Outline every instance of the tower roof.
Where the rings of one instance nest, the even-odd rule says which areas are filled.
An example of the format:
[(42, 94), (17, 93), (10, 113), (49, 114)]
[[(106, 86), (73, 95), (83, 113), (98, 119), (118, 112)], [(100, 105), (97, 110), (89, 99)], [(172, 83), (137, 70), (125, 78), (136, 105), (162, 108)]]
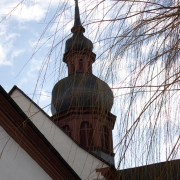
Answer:
[(82, 26), (80, 16), (78, 2), (78, 0), (75, 0), (75, 12), (74, 21), (74, 25), (71, 30), (71, 31), (73, 34), (73, 36), (66, 41), (65, 53), (71, 52), (74, 51), (82, 51), (87, 50), (91, 52), (92, 52), (93, 47), (93, 43), (82, 34), (85, 32), (85, 28)]
[(110, 112), (111, 108), (112, 108), (113, 102), (114, 99), (113, 94), (110, 88), (106, 83), (90, 73), (73, 73), (67, 77), (57, 82), (53, 89), (52, 94), (52, 107), (51, 105), (53, 115), (57, 113), (57, 114), (62, 112), (70, 108), (91, 108), (100, 109), (104, 111)]
[[(74, 1), (76, 2), (75, 9), (74, 27), (71, 30), (73, 34), (71, 38), (66, 41), (65, 53), (63, 59), (63, 61), (67, 63), (69, 69), (73, 69), (69, 76), (57, 82), (53, 89), (52, 94), (52, 102), (51, 109), (53, 115), (60, 113), (70, 108), (91, 108), (100, 109), (109, 113), (112, 107), (114, 98), (111, 90), (109, 86), (104, 82), (92, 74), (88, 71), (87, 67), (95, 61), (95, 54), (92, 52), (93, 48), (93, 43), (87, 38), (83, 34), (85, 30), (81, 23), (78, 4), (77, 0)], [(71, 64), (77, 64), (81, 59), (83, 62), (83, 71)], [(80, 57), (83, 53), (84, 57)]]

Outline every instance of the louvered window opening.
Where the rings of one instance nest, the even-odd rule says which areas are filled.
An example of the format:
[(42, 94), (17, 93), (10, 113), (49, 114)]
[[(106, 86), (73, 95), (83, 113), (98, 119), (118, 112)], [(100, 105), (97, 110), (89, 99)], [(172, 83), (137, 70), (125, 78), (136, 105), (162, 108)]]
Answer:
[(101, 129), (101, 144), (102, 148), (106, 149), (107, 151), (109, 146), (108, 141), (109, 139), (108, 134), (108, 130), (106, 126), (102, 126)]
[(88, 122), (82, 122), (80, 128), (80, 144), (83, 146), (88, 147), (93, 146), (93, 130), (92, 125)]
[(75, 66), (73, 62), (72, 67), (72, 72), (75, 72)]
[(83, 61), (84, 60), (80, 59), (79, 64), (79, 71), (83, 71)]
[(88, 71), (91, 72), (91, 65), (89, 61), (88, 64)]

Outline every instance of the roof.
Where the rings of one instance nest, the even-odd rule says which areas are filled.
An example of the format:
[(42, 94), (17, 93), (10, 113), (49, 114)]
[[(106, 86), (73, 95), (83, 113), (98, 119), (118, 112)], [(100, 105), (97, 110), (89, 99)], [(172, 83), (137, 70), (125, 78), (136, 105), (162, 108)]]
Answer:
[[(12, 94), (14, 91), (15, 90), (17, 89), (18, 90), (32, 103), (45, 115), (46, 115), (46, 117), (50, 119), (53, 123), (55, 123), (53, 119), (42, 109), (33, 101), (20, 89), (15, 85), (11, 90), (10, 89), (9, 95), (13, 95)], [(87, 149), (83, 147), (76, 141), (70, 136), (59, 126), (56, 127), (58, 127), (74, 142), (81, 148), (93, 156), (109, 166), (113, 167), (113, 165), (109, 163), (92, 152), (87, 150)]]
[(150, 180), (179, 180), (180, 178), (180, 160), (172, 160), (170, 161), (162, 162), (148, 165), (137, 167), (126, 169), (121, 170), (117, 170), (114, 168), (113, 167), (103, 168), (96, 170), (96, 171), (101, 173), (106, 179), (107, 180)]
[(180, 178), (180, 160), (174, 160), (170, 161), (162, 162), (144, 166), (127, 169), (123, 170), (119, 170), (120, 180), (153, 180), (157, 179), (162, 180), (179, 180)]
[(51, 178), (55, 180), (64, 179), (81, 179), (76, 173), (68, 164), (58, 152), (52, 145), (36, 127), (32, 122), (19, 107), (12, 98), (8, 95), (4, 89), (0, 85), (0, 124), (11, 137), (30, 155), (47, 173)]
[(31, 100), (21, 89), (19, 89), (15, 84), (11, 90), (10, 90), (8, 94), (11, 96), (15, 89), (16, 90), (17, 89), (18, 90), (30, 101), (38, 108), (41, 112), (49, 118), (51, 119), (51, 117), (42, 109), (33, 101), (32, 102), (32, 98)]
[(114, 99), (112, 91), (108, 84), (98, 78), (94, 75), (90, 73), (86, 73), (80, 72), (78, 73), (73, 73), (57, 82), (54, 87), (52, 91), (52, 103), (53, 109), (57, 110), (52, 115), (57, 114), (69, 109), (78, 107), (79, 108), (95, 108), (99, 109), (105, 113), (111, 112), (110, 111), (113, 105), (113, 101)]

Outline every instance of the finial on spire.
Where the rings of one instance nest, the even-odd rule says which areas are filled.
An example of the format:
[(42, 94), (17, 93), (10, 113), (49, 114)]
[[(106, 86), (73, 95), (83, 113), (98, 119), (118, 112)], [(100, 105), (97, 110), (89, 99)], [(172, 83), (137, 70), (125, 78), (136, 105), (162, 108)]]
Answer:
[(85, 31), (85, 29), (83, 28), (81, 23), (79, 11), (78, 0), (75, 0), (75, 14), (74, 25), (72, 29), (70, 30), (74, 33), (78, 28), (79, 30), (79, 28), (83, 30), (84, 33)]

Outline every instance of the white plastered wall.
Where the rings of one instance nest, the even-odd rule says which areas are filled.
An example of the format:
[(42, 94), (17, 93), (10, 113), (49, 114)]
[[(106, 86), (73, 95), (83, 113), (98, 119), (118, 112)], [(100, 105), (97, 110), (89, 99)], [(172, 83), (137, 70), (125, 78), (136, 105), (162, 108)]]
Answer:
[(1, 155), (0, 162), (0, 180), (52, 180), (52, 178), (40, 167), (36, 161), (31, 158), (27, 152), (23, 149), (8, 135), (4, 129), (0, 126), (0, 151)]
[(74, 170), (83, 180), (88, 179), (86, 180), (100, 179), (104, 178), (96, 173), (96, 169), (108, 167), (109, 166), (105, 164), (101, 161), (93, 156), (83, 149), (81, 148), (70, 138), (59, 128), (43, 113), (28, 99), (18, 90), (16, 89), (12, 94), (11, 96), (13, 99), (24, 112), (32, 121), (35, 125), (60, 154)]

